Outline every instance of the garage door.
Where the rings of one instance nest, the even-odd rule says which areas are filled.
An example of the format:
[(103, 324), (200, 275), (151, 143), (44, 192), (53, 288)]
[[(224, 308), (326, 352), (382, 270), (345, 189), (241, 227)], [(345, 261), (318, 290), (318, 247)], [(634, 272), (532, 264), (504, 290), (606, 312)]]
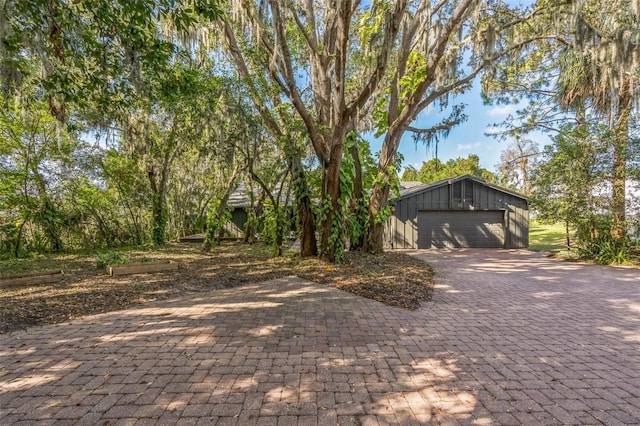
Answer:
[(419, 211), (418, 216), (418, 248), (460, 248), (464, 247), (477, 248), (502, 248), (504, 243), (504, 212), (500, 210), (494, 211)]

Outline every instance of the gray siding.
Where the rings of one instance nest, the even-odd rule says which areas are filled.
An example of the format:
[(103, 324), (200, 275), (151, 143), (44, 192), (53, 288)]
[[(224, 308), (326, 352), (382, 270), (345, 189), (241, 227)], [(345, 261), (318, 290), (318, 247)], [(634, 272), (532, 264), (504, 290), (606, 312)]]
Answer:
[(232, 217), (230, 221), (225, 224), (224, 229), (224, 236), (227, 238), (231, 238), (240, 239), (244, 238), (244, 225), (247, 220), (247, 212), (242, 208), (235, 208), (232, 213)]
[(418, 248), (418, 211), (435, 211), (458, 210), (475, 211), (479, 210), (504, 211), (504, 248), (528, 248), (529, 211), (526, 199), (509, 192), (488, 185), (471, 177), (464, 177), (423, 187), (412, 189), (395, 203), (393, 215), (388, 219), (385, 231), (385, 245), (389, 248), (406, 248), (413, 249)]

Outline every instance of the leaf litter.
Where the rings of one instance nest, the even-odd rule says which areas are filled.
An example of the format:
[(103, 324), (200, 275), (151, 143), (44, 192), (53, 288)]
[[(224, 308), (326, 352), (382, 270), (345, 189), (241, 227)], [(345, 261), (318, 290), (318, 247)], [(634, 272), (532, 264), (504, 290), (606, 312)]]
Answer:
[[(164, 300), (188, 294), (238, 286), (292, 275), (336, 288), (389, 305), (413, 310), (431, 298), (433, 286), (433, 271), (427, 264), (404, 253), (390, 252), (375, 255), (358, 252), (346, 252), (343, 263), (329, 264), (318, 258), (303, 258), (291, 251), (278, 258), (271, 257), (270, 248), (260, 243), (251, 245), (235, 242), (224, 242), (209, 253), (202, 252), (197, 244), (174, 244), (152, 251), (128, 252), (129, 257), (144, 256), (153, 259), (170, 259), (180, 264), (180, 270), (161, 273), (128, 275), (115, 277), (107, 276), (102, 269), (96, 269), (95, 256), (75, 256), (72, 261), (53, 257), (22, 262), (20, 269), (38, 270), (54, 265), (65, 269), (64, 281), (47, 285), (0, 289), (0, 334), (37, 325), (66, 322), (75, 318), (118, 310), (158, 300)], [(8, 267), (0, 262), (0, 268), (8, 271)]]

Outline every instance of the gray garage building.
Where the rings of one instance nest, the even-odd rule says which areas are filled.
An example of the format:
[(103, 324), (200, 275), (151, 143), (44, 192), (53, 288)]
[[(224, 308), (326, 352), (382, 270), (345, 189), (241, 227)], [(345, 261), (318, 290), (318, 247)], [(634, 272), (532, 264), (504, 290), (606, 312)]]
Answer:
[(488, 183), (481, 179), (470, 175), (440, 181), (435, 183), (409, 187), (401, 190), (400, 198), (395, 201), (392, 216), (388, 219), (385, 230), (385, 244), (387, 248), (456, 248), (467, 247), (490, 248), (527, 248), (529, 241), (529, 212), (527, 200), (523, 195)]

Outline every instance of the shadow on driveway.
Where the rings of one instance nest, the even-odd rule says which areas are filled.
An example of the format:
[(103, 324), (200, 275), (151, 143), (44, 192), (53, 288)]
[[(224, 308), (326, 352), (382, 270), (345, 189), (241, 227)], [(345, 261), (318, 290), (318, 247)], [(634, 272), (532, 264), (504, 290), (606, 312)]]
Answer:
[(49, 325), (0, 336), (0, 414), (4, 423), (116, 424), (146, 423), (289, 424), (428, 424), (437, 423), (496, 424), (557, 424), (638, 423), (640, 419), (640, 288), (637, 271), (558, 263), (524, 252), (492, 251), (424, 251), (412, 253), (432, 264), (437, 272), (434, 300), (413, 313), (293, 277), (205, 293), (128, 310), (99, 315), (61, 325)]

